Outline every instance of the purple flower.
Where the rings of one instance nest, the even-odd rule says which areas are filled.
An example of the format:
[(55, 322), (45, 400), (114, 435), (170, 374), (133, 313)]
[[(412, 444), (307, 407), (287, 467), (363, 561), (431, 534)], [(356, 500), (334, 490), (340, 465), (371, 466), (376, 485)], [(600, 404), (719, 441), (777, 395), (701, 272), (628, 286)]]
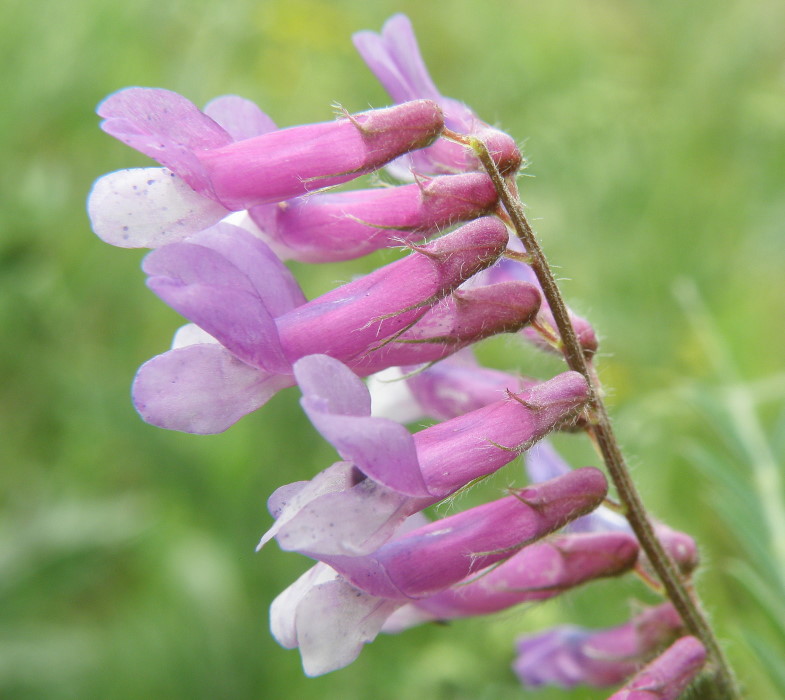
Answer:
[[(345, 361), (369, 364), (367, 354), (385, 340), (404, 333), (428, 313), (430, 307), (471, 275), (496, 260), (505, 247), (507, 232), (499, 220), (486, 216), (424, 246), (414, 248), (413, 254), (307, 303), (290, 273), (263, 242), (239, 228), (224, 223), (181, 242), (161, 247), (147, 256), (143, 267), (150, 276), (148, 283), (156, 294), (219, 342), (177, 348), (152, 359), (140, 368), (134, 384), (134, 401), (141, 415), (150, 423), (172, 429), (203, 433), (222, 431), (247, 412), (259, 407), (278, 390), (293, 383), (291, 366), (298, 358), (315, 353), (327, 353)], [(440, 348), (436, 355), (443, 356), (461, 347), (460, 343), (452, 349)], [(368, 372), (382, 369), (378, 361)]]
[(669, 602), (643, 612), (624, 625), (604, 630), (594, 631), (571, 625), (559, 626), (540, 634), (520, 638), (517, 644), (518, 656), (512, 667), (525, 687), (553, 685), (569, 688), (577, 685), (606, 686), (621, 683), (660, 648), (675, 638), (684, 628), (676, 610)]
[(624, 533), (563, 534), (528, 546), (504, 562), (437, 594), (410, 603), (396, 611), (385, 623), (384, 631), (396, 632), (426, 621), (443, 620), (494, 613), (521, 603), (548, 599), (593, 579), (620, 575), (633, 568), (638, 554), (638, 544), (634, 537)]
[[(675, 561), (683, 574), (688, 575), (698, 566), (699, 556), (694, 539), (685, 533), (674, 530), (663, 523), (654, 520), (653, 525), (656, 534), (665, 549)], [(547, 441), (543, 441), (526, 454), (526, 469), (532, 482), (544, 481), (569, 472), (570, 468)], [(605, 506), (601, 506), (593, 512), (571, 523), (569, 527), (571, 532), (596, 532), (611, 531), (633, 533), (629, 523), (622, 515)], [(656, 581), (656, 575), (646, 555), (642, 554), (638, 563), (640, 568), (650, 578)]]
[[(561, 354), (560, 337), (553, 314), (548, 304), (544, 300), (536, 321), (536, 327), (527, 328), (522, 333), (527, 340), (545, 351)], [(528, 282), (539, 287), (539, 283), (533, 270), (529, 266), (505, 257), (475, 280), (475, 284), (489, 284), (515, 280)], [(569, 317), (575, 331), (577, 338), (587, 357), (592, 357), (598, 348), (599, 342), (591, 323), (568, 308)], [(510, 248), (523, 252), (523, 247), (519, 240), (513, 237), (510, 243)]]
[[(429, 145), (443, 130), (443, 116), (433, 101), (419, 100), (388, 108), (345, 117), (337, 121), (293, 127), (238, 139), (182, 96), (167, 90), (151, 88), (128, 88), (112, 95), (99, 105), (98, 114), (105, 119), (101, 126), (106, 132), (156, 160), (183, 179), (194, 191), (219, 203), (230, 210), (243, 210), (255, 205), (280, 201), (348, 181), (379, 168), (402, 153)], [(234, 133), (244, 137), (249, 131), (243, 123)]]
[(458, 289), (434, 305), (408, 330), (388, 341), (384, 341), (363, 356), (353, 359), (350, 364), (354, 372), (362, 376), (374, 373), (391, 366), (412, 365), (436, 362), (461, 349), (493, 335), (516, 332), (527, 325), (536, 314), (542, 298), (538, 289), (525, 283), (503, 283), (464, 291)]
[(686, 636), (678, 640), (657, 658), (638, 673), (621, 689), (607, 700), (678, 700), (704, 665), (706, 658), (706, 650), (696, 637)]
[(276, 204), (260, 205), (249, 209), (250, 217), (259, 229), (259, 234), (281, 258), (316, 263), (351, 259), (366, 255), (380, 248), (400, 245), (407, 242), (418, 242), (457, 223), (492, 213), (497, 203), (497, 195), (490, 179), (483, 173), (468, 173), (422, 180), (410, 185), (334, 193), (308, 195)]
[[(514, 141), (510, 136), (488, 126), (467, 106), (453, 99), (442, 96), (434, 85), (423, 62), (411, 23), (404, 14), (396, 14), (386, 22), (380, 35), (366, 30), (353, 35), (354, 46), (395, 102), (425, 98), (436, 102), (443, 111), (445, 124), (450, 130), (479, 137), (485, 142), (503, 174), (513, 173), (521, 165), (521, 155)], [(428, 148), (400, 159), (394, 163), (393, 172), (404, 180), (409, 170), (419, 173), (452, 173), (483, 169), (470, 149), (455, 143), (441, 140)]]
[(271, 627), (278, 642), (289, 648), (299, 647), (307, 675), (318, 675), (345, 666), (356, 658), (363, 645), (374, 638), (389, 615), (408, 600), (438, 593), (476, 571), (509, 557), (528, 543), (562, 526), (566, 521), (596, 506), (605, 495), (607, 484), (601, 472), (592, 468), (577, 471), (546, 484), (515, 491), (509, 496), (398, 535), (367, 557), (329, 557), (329, 565), (341, 576), (333, 577), (323, 565), (318, 565), (277, 598), (271, 607)]
[(516, 395), (411, 435), (400, 425), (388, 419), (371, 417), (370, 395), (364, 384), (347, 368), (329, 357), (313, 356), (299, 360), (294, 369), (303, 394), (302, 405), (317, 430), (334, 445), (345, 462), (335, 464), (308, 482), (290, 485), (276, 492), (268, 504), (276, 520), (259, 546), (275, 536), (281, 547), (317, 557), (335, 554), (359, 555), (369, 553), (386, 541), (407, 517), (458, 491), (473, 480), (495, 472), (562, 421), (576, 412), (588, 397), (586, 382), (579, 374), (568, 372)]
[[(95, 183), (88, 199), (88, 211), (93, 229), (98, 236), (110, 244), (122, 247), (156, 248), (167, 243), (176, 242), (213, 225), (231, 212), (212, 197), (209, 191), (196, 190), (174, 172), (178, 162), (173, 160), (171, 168), (137, 168), (118, 171), (99, 178)], [(178, 95), (164, 91), (157, 91), (163, 102), (170, 100), (180, 109), (180, 116), (198, 125), (192, 129), (188, 139), (194, 139), (200, 128), (204, 129), (206, 143), (222, 143), (255, 137), (276, 130), (275, 123), (253, 103), (237, 96), (218, 97), (206, 106), (203, 114)], [(162, 128), (168, 137), (172, 125), (164, 124)], [(137, 88), (131, 95), (145, 94), (144, 90)], [(126, 90), (116, 94), (126, 96)]]

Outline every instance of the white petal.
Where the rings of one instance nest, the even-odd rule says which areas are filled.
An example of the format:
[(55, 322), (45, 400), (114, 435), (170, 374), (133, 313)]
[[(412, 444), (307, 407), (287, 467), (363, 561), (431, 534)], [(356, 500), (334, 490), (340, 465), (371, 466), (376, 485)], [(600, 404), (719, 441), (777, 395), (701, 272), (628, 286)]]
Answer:
[(347, 666), (355, 660), (365, 644), (374, 640), (385, 621), (393, 611), (402, 605), (401, 601), (380, 598), (360, 591), (341, 579), (314, 586), (298, 603), (295, 619), (296, 634), (305, 673), (309, 676), (317, 676)]
[(372, 411), (371, 415), (375, 417), (382, 417), (406, 424), (421, 420), (425, 417), (422, 408), (415, 398), (408, 385), (400, 368), (392, 367), (375, 374), (367, 378), (366, 382), (371, 395)]
[(171, 349), (174, 349), (191, 345), (206, 343), (219, 343), (216, 339), (205, 331), (195, 324), (190, 323), (178, 328), (173, 337)]
[(88, 211), (95, 233), (106, 242), (120, 247), (133, 248), (156, 248), (168, 243), (181, 240), (220, 221), (229, 212), (223, 206), (195, 192), (181, 179), (165, 168), (139, 168), (119, 171), (105, 175), (96, 181), (88, 198)]

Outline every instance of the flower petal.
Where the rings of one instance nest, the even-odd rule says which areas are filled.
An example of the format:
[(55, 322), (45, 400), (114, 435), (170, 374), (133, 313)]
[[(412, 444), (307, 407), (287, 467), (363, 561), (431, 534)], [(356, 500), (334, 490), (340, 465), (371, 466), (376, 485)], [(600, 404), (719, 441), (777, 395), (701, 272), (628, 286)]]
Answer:
[(301, 404), (316, 428), (336, 449), (344, 459), (352, 462), (366, 475), (375, 481), (407, 495), (422, 496), (429, 495), (423, 480), (412, 436), (403, 426), (390, 420), (370, 417), (370, 395), (364, 383), (343, 364), (325, 355), (313, 355), (295, 362), (294, 371), (303, 393)]
[(176, 242), (213, 225), (230, 213), (223, 206), (197, 192), (167, 168), (135, 168), (107, 174), (96, 181), (88, 199), (88, 212), (94, 232), (107, 243), (124, 248), (156, 248), (168, 243)]
[(154, 159), (180, 176), (196, 191), (209, 196), (212, 192), (203, 167), (193, 152), (223, 147), (233, 142), (231, 136), (213, 120), (202, 112), (191, 102), (177, 93), (159, 88), (130, 87), (112, 94), (99, 105), (97, 112), (104, 120), (100, 127), (107, 133)]
[(205, 106), (204, 113), (218, 124), (236, 141), (251, 138), (276, 130), (277, 126), (270, 117), (263, 112), (254, 102), (235, 95), (226, 95), (214, 99)]
[(257, 409), (280, 389), (293, 384), (292, 376), (267, 374), (240, 361), (220, 345), (211, 343), (190, 345), (158, 355), (141, 366), (134, 381), (133, 390), (134, 403), (141, 416), (149, 423), (164, 428), (199, 434), (220, 433), (245, 415)]

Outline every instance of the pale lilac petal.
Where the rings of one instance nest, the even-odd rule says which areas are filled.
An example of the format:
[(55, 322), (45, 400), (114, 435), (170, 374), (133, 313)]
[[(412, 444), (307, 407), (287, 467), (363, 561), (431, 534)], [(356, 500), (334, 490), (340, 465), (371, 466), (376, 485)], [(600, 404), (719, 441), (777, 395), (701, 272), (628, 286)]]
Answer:
[[(357, 473), (350, 462), (338, 462), (309, 481), (297, 482), (278, 488), (268, 499), (268, 510), (276, 519), (274, 524), (264, 535), (257, 546), (257, 552), (274, 537), (278, 537), (280, 544), (286, 539), (288, 533), (279, 534), (294, 518), (302, 513), (309, 503), (327, 494), (344, 491), (347, 487), (351, 487)], [(340, 511), (333, 511), (331, 522), (327, 524), (328, 531), (333, 529), (335, 525), (351, 521)], [(316, 537), (319, 533), (318, 528), (314, 528), (310, 535)]]
[(276, 130), (277, 126), (271, 118), (267, 115), (252, 101), (233, 95), (226, 95), (214, 99), (205, 106), (204, 113), (218, 124), (236, 141), (255, 137)]
[(688, 636), (678, 640), (657, 658), (639, 672), (620, 690), (607, 700), (678, 700), (702, 668), (706, 660), (707, 653), (701, 642), (696, 637)]
[(94, 232), (104, 241), (116, 246), (130, 248), (157, 248), (165, 244), (178, 241), (213, 225), (230, 213), (222, 205), (196, 192), (180, 178), (166, 168), (135, 168), (107, 174), (96, 181), (88, 199), (88, 212)]
[(295, 618), (296, 637), (306, 675), (317, 676), (346, 666), (356, 659), (364, 645), (374, 640), (388, 616), (401, 604), (397, 601), (384, 600), (359, 591), (341, 579), (313, 586), (302, 598), (297, 607)]
[(269, 247), (241, 227), (226, 223), (222, 223), (207, 230), (192, 238), (190, 242), (207, 247), (219, 253), (249, 280), (254, 290), (274, 319), (306, 303), (305, 295), (291, 272), (272, 251)]
[(500, 371), (479, 366), (473, 358), (471, 350), (467, 348), (421, 372), (414, 372), (405, 382), (427, 416), (441, 420), (453, 418), (478, 409), (505, 398), (508, 392), (519, 393), (532, 387), (537, 381)]
[(356, 465), (358, 469), (375, 481), (404, 494), (419, 496), (429, 495), (422, 477), (412, 436), (403, 426), (390, 420), (370, 417), (370, 396), (364, 383), (343, 364), (327, 356), (314, 355), (299, 360), (294, 366), (294, 372), (303, 393), (301, 404), (316, 428), (336, 449), (342, 457)]
[(567, 688), (582, 684), (600, 687), (621, 683), (658, 649), (671, 641), (682, 631), (684, 625), (670, 602), (646, 610), (625, 624), (612, 628), (597, 630), (590, 630), (571, 625), (560, 626), (539, 634), (522, 637), (517, 642), (518, 656), (512, 667), (525, 687), (555, 685)]
[[(322, 495), (311, 500), (282, 528), (277, 537), (281, 546), (318, 558), (323, 554), (368, 554), (385, 542), (406, 517), (438, 502), (473, 480), (492, 473), (512, 461), (523, 448), (540, 438), (583, 403), (587, 396), (586, 382), (576, 373), (568, 373), (546, 383), (537, 391), (520, 394), (523, 400), (534, 399), (534, 403), (526, 406), (513, 399), (508, 399), (453, 420), (428, 428), (414, 435), (421, 469), (435, 496), (407, 497), (369, 479), (350, 480), (345, 491)], [(346, 527), (335, 533), (335, 512), (346, 512), (359, 524), (357, 528)]]
[(366, 382), (371, 398), (373, 416), (387, 418), (403, 424), (412, 423), (426, 417), (424, 410), (413, 394), (401, 369), (397, 367), (392, 367), (367, 377)]
[(354, 34), (352, 38), (355, 46), (365, 62), (383, 85), (394, 101), (399, 102), (417, 98), (428, 98), (437, 101), (442, 97), (429, 75), (419, 50), (410, 20), (404, 14), (396, 14), (386, 22), (380, 35), (370, 31), (362, 31)]
[(409, 520), (411, 498), (378, 484), (370, 479), (357, 479), (358, 472), (345, 462), (340, 462), (330, 467), (298, 490), (292, 489), (279, 494), (276, 490), (272, 505), (283, 506), (276, 522), (261, 540), (260, 547), (273, 536), (284, 551), (296, 551), (314, 558), (324, 555), (360, 556), (372, 552), (383, 544)]
[(151, 359), (140, 368), (134, 381), (133, 394), (135, 406), (145, 421), (159, 427), (191, 433), (206, 434), (221, 432), (245, 415), (257, 409), (282, 388), (294, 384), (291, 376), (267, 374), (240, 361), (218, 344), (196, 344), (169, 351)]
[[(149, 276), (148, 286), (167, 303), (217, 339), (238, 358), (251, 365), (273, 372), (289, 373), (290, 365), (280, 344), (277, 327), (267, 303), (284, 309), (290, 299), (286, 284), (287, 276), (277, 268), (263, 243), (249, 234), (227, 224), (222, 224), (214, 231), (208, 231), (186, 242), (171, 244), (158, 249), (146, 257), (142, 267)], [(229, 247), (238, 263), (222, 254), (221, 245)], [(227, 228), (234, 231), (218, 246), (216, 241)], [(253, 263), (258, 263), (260, 270), (253, 270)], [(281, 287), (275, 287), (275, 280), (281, 280)], [(265, 271), (269, 273), (269, 278), (259, 273)]]
[(314, 586), (338, 579), (337, 573), (329, 567), (321, 563), (317, 564), (309, 569), (292, 584), (274, 599), (270, 608), (270, 621), (271, 633), (278, 643), (285, 648), (290, 649), (298, 648), (296, 624), (296, 615), (297, 607), (305, 596)]
[(191, 102), (177, 93), (158, 88), (132, 87), (116, 92), (104, 100), (97, 109), (98, 115), (104, 118), (101, 128), (114, 137), (154, 159), (177, 174), (199, 193), (211, 195), (211, 185), (195, 152), (219, 148), (232, 143), (232, 137), (214, 121), (203, 113)]

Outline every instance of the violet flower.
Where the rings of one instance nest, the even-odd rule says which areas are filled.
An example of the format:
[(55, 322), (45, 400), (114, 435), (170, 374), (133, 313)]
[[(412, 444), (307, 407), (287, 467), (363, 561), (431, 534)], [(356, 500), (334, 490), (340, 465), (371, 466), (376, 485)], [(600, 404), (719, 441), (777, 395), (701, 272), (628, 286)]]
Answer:
[(676, 641), (663, 653), (638, 673), (621, 689), (612, 695), (608, 700), (678, 700), (704, 665), (706, 658), (706, 650), (696, 637), (686, 636)]
[[(507, 174), (515, 172), (520, 166), (522, 157), (513, 139), (506, 134), (487, 125), (467, 106), (453, 99), (442, 96), (433, 83), (422, 59), (410, 20), (404, 14), (396, 14), (386, 22), (380, 35), (370, 31), (357, 32), (353, 37), (354, 44), (364, 60), (396, 103), (422, 98), (433, 100), (443, 110), (445, 126), (454, 131), (478, 137), (484, 141), (502, 173)], [(441, 140), (428, 148), (401, 158), (390, 168), (396, 176), (405, 179), (410, 172), (439, 174), (482, 170), (482, 166), (471, 150), (457, 143)]]
[(594, 579), (621, 575), (633, 567), (638, 555), (638, 544), (633, 536), (623, 533), (593, 533), (560, 535), (529, 545), (502, 563), (437, 594), (409, 603), (395, 612), (384, 625), (383, 631), (397, 632), (422, 622), (460, 618), (494, 613), (525, 602), (539, 601), (551, 598)]
[(572, 625), (559, 626), (542, 633), (520, 638), (517, 643), (518, 657), (512, 667), (525, 687), (552, 685), (569, 688), (580, 684), (601, 687), (619, 684), (631, 675), (662, 646), (671, 642), (684, 628), (676, 610), (669, 602), (646, 610), (624, 625), (603, 630), (589, 630)]
[(318, 675), (345, 666), (356, 658), (364, 644), (374, 639), (386, 618), (409, 599), (432, 595), (456, 583), (473, 572), (509, 557), (528, 543), (556, 530), (569, 520), (597, 505), (606, 494), (607, 482), (599, 470), (588, 468), (547, 483), (515, 491), (509, 496), (426, 525), (396, 537), (369, 555), (362, 557), (329, 557), (330, 567), (340, 575), (333, 578), (322, 563), (306, 574), (274, 601), (271, 607), (271, 627), (277, 640), (287, 648), (300, 647), (306, 675)]
[[(691, 536), (673, 529), (658, 521), (653, 521), (653, 526), (658, 538), (667, 552), (671, 555), (683, 574), (688, 575), (698, 566), (699, 555), (695, 541)], [(547, 441), (543, 441), (526, 454), (526, 468), (531, 482), (544, 481), (569, 472), (571, 468)], [(593, 512), (570, 524), (570, 532), (593, 532), (612, 531), (632, 533), (632, 529), (626, 518), (605, 506), (601, 506)], [(638, 564), (650, 579), (655, 580), (656, 576), (647, 557), (642, 555)]]
[(497, 203), (497, 194), (488, 176), (478, 172), (422, 180), (410, 185), (333, 193), (307, 195), (276, 204), (259, 205), (251, 208), (248, 213), (259, 230), (259, 235), (282, 258), (314, 263), (347, 260), (366, 255), (380, 248), (418, 242), (455, 224), (492, 213)]
[[(405, 332), (428, 313), (429, 307), (484, 266), (494, 263), (504, 248), (507, 232), (499, 220), (488, 217), (470, 223), (428, 245), (414, 248), (413, 254), (307, 303), (290, 273), (262, 241), (235, 227), (223, 223), (184, 241), (159, 248), (146, 257), (143, 268), (150, 276), (148, 284), (161, 298), (218, 341), (176, 348), (154, 358), (141, 366), (134, 383), (134, 402), (143, 418), (156, 426), (199, 433), (219, 432), (266, 401), (278, 390), (293, 383), (291, 366), (299, 357), (324, 352), (346, 361), (369, 365), (369, 373), (385, 367), (368, 361), (368, 354), (384, 340)], [(463, 346), (459, 341), (454, 347), (432, 344), (433, 354), (425, 360), (438, 359)], [(398, 364), (393, 352), (387, 351), (388, 362)], [(534, 300), (535, 292), (528, 291), (525, 299)], [(517, 313), (521, 309), (514, 303), (508, 308)]]
[(524, 392), (411, 435), (403, 426), (388, 419), (371, 417), (370, 395), (366, 387), (348, 368), (326, 356), (313, 356), (301, 359), (294, 368), (303, 396), (301, 403), (316, 428), (333, 445), (345, 461), (333, 465), (310, 481), (287, 485), (274, 493), (267, 505), (277, 521), (261, 540), (260, 547), (274, 536), (283, 549), (297, 551), (320, 559), (328, 554), (356, 556), (369, 553), (386, 541), (407, 517), (451, 495), (475, 479), (494, 473), (580, 408), (589, 396), (586, 381), (577, 373), (567, 372)]
[[(537, 328), (527, 328), (522, 333), (527, 340), (543, 350), (561, 355), (560, 338), (554, 316), (548, 304), (544, 300), (537, 319)], [(515, 280), (523, 281), (540, 286), (532, 267), (506, 257), (486, 271), (473, 282), (477, 284), (490, 284)], [(593, 327), (588, 321), (568, 308), (569, 317), (585, 355), (590, 358), (598, 350), (599, 342)], [(523, 253), (523, 246), (516, 237), (511, 237), (509, 248)]]
[[(208, 228), (229, 214), (230, 210), (214, 199), (193, 188), (173, 171), (168, 168), (138, 168), (122, 170), (103, 176), (95, 182), (88, 198), (88, 212), (94, 232), (104, 241), (120, 247), (156, 248), (167, 243), (175, 242)], [(273, 131), (277, 128), (274, 122), (251, 101), (233, 95), (216, 98), (205, 107), (204, 114), (195, 115), (179, 95), (159, 90), (164, 102), (168, 98), (181, 105), (187, 120), (195, 122), (197, 131), (201, 126), (218, 143), (247, 139)]]
[(425, 147), (434, 141), (443, 130), (443, 115), (434, 101), (416, 100), (389, 108), (350, 115), (333, 122), (297, 126), (237, 140), (225, 129), (185, 98), (168, 90), (153, 88), (127, 88), (108, 97), (98, 108), (104, 131), (161, 163), (184, 180), (194, 191), (232, 210), (243, 210), (255, 205), (280, 201), (352, 180), (362, 174), (378, 169), (394, 158), (410, 150)]

